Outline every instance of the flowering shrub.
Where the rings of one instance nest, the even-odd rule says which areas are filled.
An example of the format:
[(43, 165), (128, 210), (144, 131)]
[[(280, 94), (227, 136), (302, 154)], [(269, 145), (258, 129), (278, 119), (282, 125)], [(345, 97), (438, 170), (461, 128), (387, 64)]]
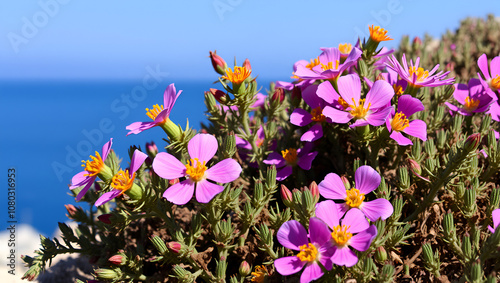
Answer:
[[(296, 62), (291, 81), (272, 83), (266, 95), (259, 92), (255, 73), (248, 59), (240, 66), (229, 67), (215, 51), (209, 54), (220, 85), (205, 92), (208, 121), (199, 132), (176, 124), (169, 117), (181, 92), (172, 84), (165, 89), (164, 104), (146, 110), (151, 121), (131, 123), (127, 128), (129, 134), (138, 134), (157, 126), (165, 131), (168, 142), (161, 151), (152, 143), (142, 147), (131, 147), (128, 169), (111, 148), (112, 139), (84, 163), (84, 170), (73, 177), (70, 188), (77, 200), (92, 205), (88, 209), (67, 205), (68, 217), (79, 224), (75, 231), (60, 222), (62, 241), (41, 237), (42, 247), (35, 257), (23, 256), (30, 268), (22, 278), (33, 280), (57, 254), (76, 253), (87, 256), (95, 267), (96, 280), (108, 282), (133, 281), (156, 282), (283, 282), (286, 277), (301, 281), (343, 282), (349, 278), (360, 282), (389, 282), (406, 278), (421, 281), (497, 282), (500, 269), (500, 224), (498, 175), (500, 148), (498, 136), (500, 81), (500, 54), (479, 54), (470, 47), (462, 49), (461, 41), (451, 44), (448, 34), (437, 48), (438, 57), (418, 38), (410, 46), (406, 38), (397, 52), (380, 45), (391, 38), (383, 27), (369, 26), (370, 37), (354, 43), (342, 43), (337, 47), (321, 48), (318, 57)], [(491, 19), (475, 22), (479, 29), (498, 31), (498, 24)], [(470, 28), (466, 20), (461, 29)]]

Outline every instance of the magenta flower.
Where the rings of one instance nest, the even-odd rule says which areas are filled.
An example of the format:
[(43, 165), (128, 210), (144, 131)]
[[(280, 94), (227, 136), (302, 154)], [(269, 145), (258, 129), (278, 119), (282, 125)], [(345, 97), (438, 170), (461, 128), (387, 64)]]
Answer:
[(331, 237), (330, 232), (326, 224), (316, 217), (311, 217), (309, 225), (309, 234), (310, 242), (308, 239), (308, 234), (305, 228), (297, 220), (291, 220), (284, 223), (278, 231), (277, 238), (280, 244), (289, 249), (293, 250), (300, 251), (297, 255), (293, 256), (283, 257), (275, 260), (274, 263), (277, 272), (284, 276), (295, 274), (304, 268), (300, 278), (300, 283), (306, 283), (318, 279), (324, 274), (320, 264), (327, 270), (331, 270), (333, 265), (331, 259), (331, 249), (329, 241)]
[(489, 110), (491, 104), (496, 100), (496, 96), (492, 97), (487, 91), (481, 83), (479, 79), (473, 78), (469, 80), (468, 85), (462, 84), (455, 84), (455, 90), (453, 94), (454, 98), (463, 106), (459, 107), (447, 102), (445, 103), (452, 111), (457, 112), (465, 116), (470, 116), (474, 113), (480, 113)]
[(437, 70), (439, 68), (439, 64), (437, 65), (430, 71), (425, 70), (421, 67), (419, 65), (420, 58), (418, 57), (414, 65), (412, 60), (410, 60), (410, 67), (407, 63), (405, 54), (404, 53), (402, 58), (403, 66), (402, 66), (393, 54), (389, 59), (389, 63), (386, 64), (387, 67), (398, 73), (401, 78), (407, 81), (409, 85), (416, 89), (423, 87), (433, 87), (452, 84), (454, 82), (454, 78), (444, 78), (450, 73), (441, 71), (441, 72), (434, 74)]
[[(387, 69), (387, 73), (382, 73), (378, 76), (381, 76), (383, 80), (387, 81), (393, 88), (395, 93), (395, 95), (399, 96), (403, 94), (404, 94), (408, 84), (405, 80), (399, 78), (399, 74), (394, 71), (390, 69)], [(370, 88), (373, 86), (373, 82), (367, 78), (365, 77), (364, 79), (367, 84)]]
[(389, 132), (392, 132), (390, 137), (396, 141), (399, 145), (404, 146), (413, 144), (411, 140), (402, 135), (403, 132), (411, 136), (418, 137), (423, 141), (427, 141), (427, 127), (425, 122), (421, 120), (415, 120), (409, 121), (409, 117), (415, 113), (424, 110), (424, 106), (420, 100), (409, 95), (401, 95), (398, 100), (398, 111), (394, 115), (390, 115), (386, 121), (386, 125)]
[(375, 225), (370, 225), (362, 212), (358, 209), (352, 209), (347, 212), (341, 222), (337, 210), (335, 202), (328, 200), (317, 204), (316, 211), (316, 216), (325, 222), (333, 231), (330, 235), (330, 242), (333, 247), (331, 261), (335, 264), (342, 266), (351, 267), (357, 263), (358, 259), (356, 254), (348, 247), (351, 247), (359, 251), (365, 251), (370, 247), (371, 243), (378, 233)]
[(359, 209), (373, 222), (380, 218), (384, 220), (393, 214), (393, 208), (391, 203), (388, 200), (381, 198), (370, 201), (365, 201), (365, 195), (373, 191), (379, 186), (381, 179), (379, 173), (370, 166), (365, 165), (359, 167), (355, 173), (355, 186), (347, 191), (340, 177), (334, 173), (330, 173), (326, 175), (324, 180), (318, 185), (320, 193), (323, 197), (334, 200), (345, 200), (345, 203), (339, 204), (337, 206), (341, 217), (348, 211), (352, 209)]
[[(130, 165), (130, 170), (121, 170), (116, 174), (112, 177), (111, 185), (112, 191), (105, 193), (99, 197), (99, 199), (95, 202), (95, 206), (99, 206), (106, 203), (115, 198), (123, 194), (133, 188), (133, 186), (138, 186), (134, 183), (135, 177), (135, 173), (141, 166), (148, 157), (146, 154), (136, 149), (133, 154), (132, 159)], [(141, 188), (136, 187), (137, 191)]]
[(500, 209), (494, 209), (492, 213), (493, 227), (489, 226), (488, 227), (489, 231), (492, 233), (494, 233), (496, 228), (499, 226), (500, 222)]
[(164, 104), (159, 106), (158, 104), (154, 105), (152, 109), (146, 108), (147, 114), (154, 122), (134, 122), (125, 128), (130, 131), (126, 135), (137, 134), (141, 132), (156, 126), (160, 126), (166, 123), (169, 119), (170, 113), (177, 99), (182, 92), (182, 90), (177, 93), (174, 85), (172, 82), (167, 88), (164, 93)]
[(290, 148), (285, 150), (282, 150), (280, 154), (276, 152), (269, 154), (268, 159), (262, 162), (268, 165), (275, 165), (278, 170), (276, 180), (281, 181), (285, 179), (292, 174), (293, 168), (297, 165), (304, 170), (310, 170), (312, 162), (318, 153), (317, 151), (311, 152), (310, 151), (312, 144), (308, 143), (301, 149)]
[[(317, 140), (323, 136), (323, 129), (322, 124), (326, 122), (326, 118), (322, 113), (325, 106), (327, 105), (324, 100), (317, 96), (318, 85), (311, 85), (305, 89), (302, 93), (302, 97), (308, 106), (309, 105), (312, 110), (309, 112), (305, 110), (300, 108), (296, 108), (290, 116), (290, 122), (295, 125), (302, 127), (314, 123), (314, 125), (307, 130), (301, 137), (300, 141), (312, 142)], [(331, 86), (330, 82), (323, 82), (325, 83)]]
[(478, 61), (478, 65), (484, 77), (481, 77), (478, 72), (478, 76), (481, 80), (487, 90), (491, 92), (498, 92), (500, 95), (500, 56), (496, 56), (496, 57), (492, 59), (488, 69), (488, 62), (486, 54), (484, 54), (479, 57)]
[(72, 190), (79, 187), (84, 186), (84, 187), (78, 194), (76, 198), (77, 201), (80, 201), (81, 199), (89, 189), (96, 179), (100, 174), (105, 172), (110, 174), (111, 170), (104, 163), (111, 149), (112, 143), (112, 137), (102, 148), (102, 156), (96, 151), (94, 156), (90, 156), (91, 160), (85, 161), (81, 161), (83, 162), (82, 166), (85, 167), (85, 170), (74, 175), (72, 179), (70, 189)]
[(197, 134), (188, 142), (188, 152), (191, 159), (185, 165), (172, 155), (164, 152), (158, 154), (153, 162), (153, 169), (156, 174), (165, 179), (169, 180), (184, 177), (187, 179), (168, 188), (163, 195), (168, 201), (178, 205), (184, 205), (192, 198), (196, 186), (196, 200), (201, 203), (207, 203), (216, 195), (224, 190), (223, 186), (209, 182), (210, 180), (221, 183), (228, 183), (234, 181), (239, 177), (242, 170), (241, 166), (234, 160), (229, 158), (221, 161), (210, 168), (205, 165), (213, 158), (218, 148), (217, 141), (215, 137), (209, 134)]
[(369, 124), (373, 126), (379, 126), (384, 123), (392, 108), (389, 107), (391, 98), (394, 96), (394, 90), (388, 82), (381, 80), (377, 80), (367, 94), (365, 99), (361, 99), (361, 84), (359, 76), (355, 74), (350, 74), (339, 78), (337, 84), (339, 93), (337, 93), (333, 87), (329, 87), (321, 92), (319, 87), (317, 95), (322, 98), (328, 103), (332, 103), (340, 96), (339, 102), (343, 107), (343, 111), (330, 106), (324, 106), (323, 114), (333, 122), (338, 123), (347, 123), (354, 118), (356, 120), (350, 127), (364, 126)]
[(311, 61), (311, 63), (305, 66), (303, 65), (298, 65), (295, 74), (298, 77), (304, 80), (308, 80), (312, 79), (316, 80), (320, 79), (331, 80), (335, 80), (346, 70), (357, 63), (357, 60), (361, 57), (362, 51), (354, 46), (349, 54), (349, 55), (342, 64), (341, 61), (341, 54), (338, 48), (321, 48), (322, 52), (317, 60)]

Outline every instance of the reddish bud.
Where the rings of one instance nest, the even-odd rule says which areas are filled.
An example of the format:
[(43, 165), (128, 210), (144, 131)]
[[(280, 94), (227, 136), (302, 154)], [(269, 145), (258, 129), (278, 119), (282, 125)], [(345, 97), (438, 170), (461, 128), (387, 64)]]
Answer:
[(418, 36), (413, 39), (413, 44), (417, 46), (421, 46), (422, 45), (422, 41), (421, 40)]
[(348, 190), (351, 188), (349, 181), (345, 176), (341, 176), (341, 179), (347, 191)]
[(173, 242), (168, 242), (167, 245), (168, 249), (172, 252), (177, 254), (178, 253), (179, 253), (182, 247), (182, 245), (180, 243), (172, 241)]
[(479, 145), (481, 140), (481, 136), (479, 133), (475, 133), (475, 134), (470, 135), (465, 142), (464, 147), (464, 149), (468, 151), (469, 152), (473, 151), (477, 149)]
[(375, 259), (380, 263), (382, 263), (386, 261), (387, 259), (387, 253), (384, 247), (382, 246), (381, 246), (377, 248), (375, 252)]
[(146, 151), (149, 156), (153, 158), (157, 155), (158, 151), (158, 149), (155, 143), (153, 141), (150, 143), (146, 143)]
[(248, 276), (251, 272), (251, 268), (248, 262), (244, 261), (240, 264), (239, 271), (240, 275), (243, 277), (244, 277)]
[(293, 196), (291, 192), (286, 186), (282, 184), (281, 187), (280, 193), (282, 198), (286, 205), (287, 202), (291, 203), (292, 201), (293, 203)]
[(247, 57), (243, 63), (242, 67), (245, 67), (250, 73), (252, 70), (251, 65), (249, 60)]
[(174, 179), (170, 180), (169, 181), (169, 185), (171, 185), (171, 186), (176, 184), (180, 182), (179, 178)]
[(416, 161), (412, 159), (408, 159), (407, 161), (409, 165), (409, 167), (412, 172), (417, 175), (421, 175), (422, 171), (421, 172), (421, 167)]
[(309, 189), (312, 195), (315, 199), (316, 203), (319, 200), (320, 196), (319, 188), (316, 182), (314, 181), (310, 184)]
[(227, 68), (227, 64), (226, 63), (221, 57), (216, 54), (216, 51), (212, 52), (210, 50), (210, 56), (211, 62), (215, 71), (219, 74), (221, 75), (225, 75), (225, 69)]
[(229, 96), (224, 92), (220, 90), (212, 88), (210, 88), (210, 92), (219, 103), (225, 105), (229, 99)]
[(66, 215), (69, 219), (70, 218), (74, 217), (76, 213), (78, 210), (75, 206), (71, 204), (66, 204), (68, 205), (64, 205), (67, 210), (68, 214)]
[(109, 262), (115, 265), (124, 265), (126, 262), (126, 260), (124, 256), (120, 255), (114, 255), (108, 259)]
[(281, 103), (283, 102), (285, 95), (284, 89), (282, 88), (276, 88), (271, 98), (273, 102), (274, 101)]
[(98, 215), (98, 220), (106, 224), (112, 224), (111, 220), (112, 214), (103, 214), (99, 216)]

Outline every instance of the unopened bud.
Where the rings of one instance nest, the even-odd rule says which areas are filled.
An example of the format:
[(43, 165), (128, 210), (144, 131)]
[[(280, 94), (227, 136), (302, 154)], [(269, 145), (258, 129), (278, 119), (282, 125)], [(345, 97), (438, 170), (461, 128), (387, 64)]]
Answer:
[(244, 277), (248, 276), (251, 272), (251, 268), (248, 262), (244, 261), (240, 264), (239, 271), (240, 275), (243, 277)]
[(149, 156), (149, 157), (153, 158), (157, 155), (158, 151), (158, 149), (155, 143), (153, 141), (150, 143), (146, 143), (146, 151)]
[(67, 210), (68, 214), (66, 215), (68, 218), (72, 218), (74, 215), (75, 217), (75, 215), (78, 210), (75, 206), (71, 204), (66, 204), (68, 205), (64, 205)]
[(220, 104), (226, 105), (227, 101), (229, 100), (229, 96), (224, 92), (220, 90), (212, 88), (210, 88), (210, 92), (214, 97)]
[(272, 101), (278, 102), (279, 100), (279, 103), (282, 103), (284, 99), (285, 95), (284, 90), (283, 88), (276, 88), (271, 98), (272, 98)]
[(115, 265), (124, 265), (126, 262), (126, 258), (122, 255), (118, 254), (113, 256), (108, 259), (109, 262)]
[(387, 253), (383, 246), (381, 246), (377, 248), (375, 252), (375, 258), (377, 262), (382, 263), (386, 261), (387, 259)]
[(317, 183), (314, 181), (310, 183), (309, 189), (316, 203), (319, 201), (320, 195), (319, 189)]
[(112, 214), (103, 214), (99, 216), (98, 215), (98, 220), (106, 224), (112, 224), (111, 220)]
[(413, 41), (412, 46), (414, 49), (418, 49), (422, 46), (422, 42), (420, 38), (418, 36), (414, 38)]
[(293, 202), (293, 196), (291, 192), (286, 186), (282, 184), (281, 187), (280, 193), (284, 203), (286, 206), (290, 206)]
[(119, 275), (115, 271), (110, 269), (101, 268), (96, 270), (95, 271), (96, 277), (100, 279), (117, 279)]
[(351, 188), (349, 181), (345, 176), (342, 176), (340, 177), (347, 191), (348, 190)]
[(481, 140), (481, 136), (479, 133), (475, 133), (475, 134), (470, 135), (465, 142), (464, 147), (464, 149), (468, 151), (469, 152), (473, 151), (477, 149), (479, 145)]
[(179, 253), (182, 247), (182, 245), (180, 243), (173, 241), (168, 243), (167, 242), (167, 246), (170, 251), (177, 254), (178, 253)]
[(177, 178), (175, 179), (169, 180), (169, 185), (171, 186), (176, 184), (180, 182), (179, 178)]
[(421, 170), (421, 166), (414, 160), (412, 159), (408, 159), (407, 161), (410, 169), (414, 174), (420, 176), (422, 172)]
[(221, 75), (225, 75), (225, 69), (227, 68), (227, 64), (226, 63), (221, 57), (216, 54), (216, 51), (212, 52), (210, 50), (210, 58), (214, 69), (217, 73)]
[(249, 60), (247, 57), (243, 63), (242, 67), (245, 67), (250, 73), (252, 70), (251, 65)]

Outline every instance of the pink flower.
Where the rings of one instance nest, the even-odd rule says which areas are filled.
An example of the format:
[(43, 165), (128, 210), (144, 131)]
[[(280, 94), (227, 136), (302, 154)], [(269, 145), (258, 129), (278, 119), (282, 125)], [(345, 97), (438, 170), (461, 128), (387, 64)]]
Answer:
[(344, 200), (347, 202), (337, 205), (341, 216), (348, 211), (352, 209), (358, 209), (362, 211), (366, 217), (373, 222), (380, 218), (384, 220), (391, 216), (393, 212), (392, 204), (388, 200), (381, 198), (370, 201), (365, 201), (365, 195), (373, 191), (380, 185), (381, 179), (379, 173), (370, 166), (365, 165), (359, 167), (355, 173), (355, 186), (347, 191), (340, 177), (334, 173), (329, 173), (322, 182), (318, 185), (320, 193), (322, 196), (328, 199), (339, 200)]
[(85, 187), (77, 194), (76, 201), (82, 200), (81, 199), (89, 189), (99, 175), (105, 171), (111, 171), (104, 163), (111, 149), (112, 143), (112, 137), (102, 148), (102, 156), (96, 151), (95, 156), (90, 156), (90, 160), (86, 161), (82, 161), (85, 168), (85, 170), (75, 175), (72, 179), (70, 189), (74, 189), (83, 186)]
[(176, 90), (174, 84), (170, 84), (167, 88), (164, 93), (164, 104), (159, 106), (158, 104), (154, 105), (152, 109), (146, 108), (147, 114), (154, 122), (137, 122), (133, 123), (125, 128), (130, 131), (126, 135), (137, 134), (143, 131), (151, 128), (157, 126), (164, 124), (169, 120), (170, 113), (178, 97), (182, 92), (182, 90), (176, 94)]
[[(367, 94), (365, 99), (361, 99), (361, 84), (359, 76), (355, 74), (339, 77), (337, 82), (339, 94), (333, 87), (323, 83), (318, 88), (318, 96), (322, 98), (328, 103), (334, 103), (336, 99), (343, 108), (342, 110), (329, 106), (325, 106), (323, 113), (326, 117), (331, 119), (333, 123), (347, 123), (353, 119), (357, 120), (349, 127), (365, 126), (369, 124), (373, 126), (379, 126), (384, 123), (392, 108), (389, 107), (391, 98), (394, 96), (394, 90), (390, 84), (383, 80), (377, 80)], [(322, 85), (326, 87), (324, 90), (321, 89)]]
[(491, 233), (495, 233), (495, 229), (499, 226), (500, 222), (500, 209), (494, 209), (492, 213), (493, 227), (489, 226), (488, 227), (488, 228)]
[(186, 204), (192, 198), (196, 186), (196, 198), (199, 203), (207, 203), (216, 195), (224, 190), (223, 186), (209, 182), (210, 180), (221, 183), (228, 183), (234, 181), (239, 177), (242, 170), (241, 166), (234, 160), (229, 158), (221, 161), (210, 168), (205, 165), (213, 158), (218, 148), (217, 141), (215, 137), (209, 134), (197, 134), (188, 142), (188, 152), (191, 158), (185, 165), (172, 155), (164, 152), (158, 154), (153, 162), (153, 170), (162, 178), (170, 180), (186, 176), (186, 180), (180, 182), (173, 185), (166, 190), (163, 195), (166, 199), (175, 204), (180, 205)]
[(486, 54), (484, 54), (479, 57), (478, 61), (478, 65), (485, 79), (478, 74), (478, 76), (485, 87), (488, 91), (492, 92), (496, 92), (500, 93), (500, 56), (497, 56), (491, 60), (490, 67), (488, 69), (488, 62)]
[(452, 111), (457, 112), (465, 116), (470, 116), (474, 113), (479, 113), (484, 112), (489, 110), (491, 104), (496, 100), (496, 96), (493, 93), (493, 98), (486, 90), (479, 79), (473, 78), (469, 80), (468, 85), (462, 84), (455, 84), (455, 90), (453, 94), (454, 98), (463, 106), (459, 107), (447, 102), (445, 103)]
[(398, 111), (388, 117), (386, 124), (388, 131), (393, 133), (389, 136), (393, 139), (400, 145), (404, 146), (413, 144), (411, 140), (402, 135), (402, 132), (411, 136), (418, 137), (423, 141), (427, 141), (427, 126), (425, 122), (421, 120), (415, 120), (409, 121), (409, 117), (415, 113), (424, 110), (424, 106), (420, 100), (409, 95), (402, 95), (398, 100)]
[(324, 274), (320, 264), (327, 270), (332, 270), (331, 251), (329, 241), (331, 237), (330, 232), (326, 224), (316, 217), (311, 217), (309, 225), (309, 234), (310, 242), (308, 239), (308, 234), (303, 226), (298, 221), (292, 220), (285, 222), (278, 231), (277, 238), (280, 244), (289, 249), (300, 251), (297, 255), (279, 258), (273, 262), (278, 273), (285, 276), (297, 273), (304, 268), (300, 280), (301, 283), (305, 283), (310, 282), (319, 278)]
[(310, 170), (312, 162), (318, 153), (315, 151), (310, 153), (310, 148), (312, 147), (312, 143), (307, 143), (303, 148), (299, 149), (291, 148), (281, 151), (281, 154), (276, 152), (269, 154), (268, 159), (262, 162), (268, 165), (275, 165), (278, 170), (276, 180), (281, 181), (285, 179), (292, 174), (293, 168), (297, 165), (304, 170)]
[(316, 216), (325, 222), (333, 231), (331, 234), (330, 241), (333, 247), (331, 261), (335, 264), (348, 267), (354, 266), (358, 260), (357, 255), (348, 247), (351, 247), (361, 252), (365, 251), (370, 247), (371, 243), (377, 234), (377, 229), (375, 225), (370, 226), (363, 213), (358, 209), (352, 209), (347, 212), (340, 223), (340, 219), (335, 202), (328, 200), (318, 204), (316, 208)]
[(130, 170), (121, 170), (113, 176), (111, 183), (111, 187), (113, 190), (102, 195), (99, 198), (95, 203), (95, 206), (99, 206), (106, 203), (115, 198), (123, 194), (129, 190), (135, 185), (134, 183), (135, 177), (135, 173), (141, 166), (144, 162), (148, 156), (140, 151), (136, 149), (133, 154), (132, 159), (130, 165)]

